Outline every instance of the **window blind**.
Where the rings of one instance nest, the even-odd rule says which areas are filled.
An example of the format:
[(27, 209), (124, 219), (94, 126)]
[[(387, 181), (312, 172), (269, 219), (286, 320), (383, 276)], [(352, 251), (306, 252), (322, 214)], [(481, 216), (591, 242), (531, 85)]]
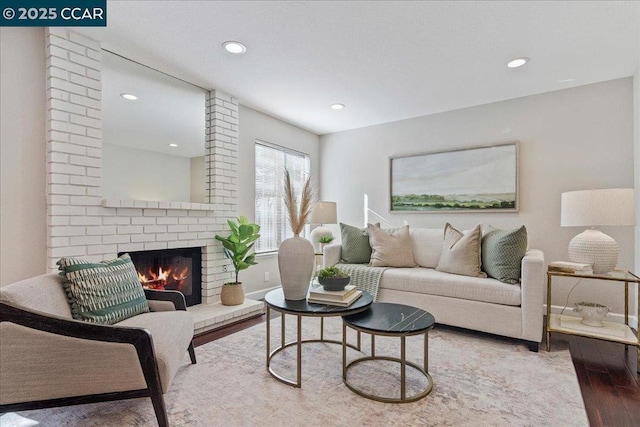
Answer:
[(255, 221), (261, 228), (260, 233), (261, 237), (255, 243), (255, 253), (262, 253), (276, 251), (283, 240), (293, 236), (292, 232), (288, 223), (288, 219), (284, 203), (284, 177), (285, 169), (289, 171), (297, 195), (301, 194), (302, 188), (310, 170), (310, 161), (307, 155), (281, 147), (256, 141), (255, 148)]

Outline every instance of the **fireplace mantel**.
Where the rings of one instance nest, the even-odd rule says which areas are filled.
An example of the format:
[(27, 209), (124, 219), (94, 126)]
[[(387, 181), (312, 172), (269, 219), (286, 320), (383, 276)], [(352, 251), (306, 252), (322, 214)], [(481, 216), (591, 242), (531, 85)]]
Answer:
[(155, 209), (172, 209), (193, 210), (214, 211), (214, 205), (205, 203), (178, 202), (160, 201), (130, 200), (108, 199), (102, 199), (102, 207), (119, 208), (132, 208)]

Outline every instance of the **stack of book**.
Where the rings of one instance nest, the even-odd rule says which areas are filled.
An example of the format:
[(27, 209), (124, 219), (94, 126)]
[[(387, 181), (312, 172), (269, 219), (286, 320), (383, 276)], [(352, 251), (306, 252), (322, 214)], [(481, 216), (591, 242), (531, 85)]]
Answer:
[(557, 261), (551, 262), (548, 266), (548, 270), (551, 271), (567, 273), (578, 274), (593, 274), (593, 270), (591, 264), (578, 263), (565, 261)]
[(343, 291), (327, 291), (321, 286), (311, 289), (307, 300), (311, 303), (334, 305), (338, 306), (347, 307), (357, 300), (362, 295), (362, 291), (358, 290), (354, 285), (347, 285)]

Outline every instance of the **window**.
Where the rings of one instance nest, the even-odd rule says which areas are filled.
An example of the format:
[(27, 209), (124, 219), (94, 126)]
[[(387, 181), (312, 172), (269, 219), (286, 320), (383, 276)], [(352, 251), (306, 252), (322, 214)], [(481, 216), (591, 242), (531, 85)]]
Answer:
[(308, 155), (259, 141), (255, 145), (255, 221), (261, 228), (260, 233), (261, 237), (257, 241), (255, 247), (255, 253), (262, 253), (276, 251), (283, 240), (293, 236), (290, 228), (284, 203), (284, 175), (285, 169), (289, 171), (297, 196), (301, 194), (302, 188), (310, 170), (310, 161)]

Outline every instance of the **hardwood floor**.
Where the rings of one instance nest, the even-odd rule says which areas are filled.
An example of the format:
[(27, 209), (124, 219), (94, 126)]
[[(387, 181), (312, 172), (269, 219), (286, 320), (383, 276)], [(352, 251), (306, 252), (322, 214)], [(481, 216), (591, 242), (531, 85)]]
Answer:
[[(552, 333), (552, 342), (563, 341), (568, 343), (590, 423), (592, 427), (640, 427), (640, 375), (636, 373), (636, 348), (603, 341)], [(264, 323), (265, 316), (261, 315), (194, 337), (194, 345), (199, 346), (258, 324)], [(545, 351), (542, 344), (539, 351)]]

